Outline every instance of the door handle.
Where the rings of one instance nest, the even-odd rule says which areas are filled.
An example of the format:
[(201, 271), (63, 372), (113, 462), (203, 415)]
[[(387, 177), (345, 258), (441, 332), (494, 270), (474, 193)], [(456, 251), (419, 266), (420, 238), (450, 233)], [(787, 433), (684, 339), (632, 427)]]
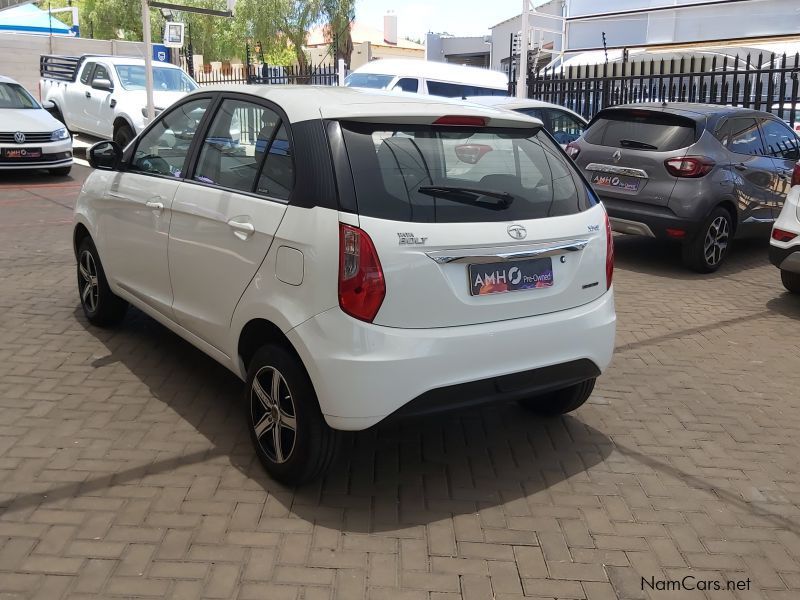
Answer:
[(162, 202), (156, 201), (147, 201), (145, 204), (146, 207), (156, 210), (160, 211), (164, 209), (164, 205)]
[(248, 222), (237, 221), (231, 218), (227, 223), (234, 231), (234, 235), (240, 239), (244, 240), (248, 238), (255, 233), (255, 227), (252, 223)]
[(87, 98), (91, 98), (91, 93), (88, 91), (85, 92), (85, 97)]

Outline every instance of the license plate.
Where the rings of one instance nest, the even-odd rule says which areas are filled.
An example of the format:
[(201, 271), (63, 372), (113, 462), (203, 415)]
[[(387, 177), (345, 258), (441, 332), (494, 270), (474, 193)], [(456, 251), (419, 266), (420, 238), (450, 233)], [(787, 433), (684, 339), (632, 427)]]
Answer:
[(605, 173), (594, 173), (592, 176), (591, 183), (598, 186), (616, 188), (628, 191), (638, 191), (640, 183), (638, 178), (622, 176)]
[(41, 158), (42, 154), (41, 148), (4, 148), (2, 151), (2, 157), (13, 159), (30, 159)]
[(470, 294), (474, 296), (494, 294), (528, 289), (552, 287), (554, 281), (552, 259), (548, 257), (521, 261), (480, 264), (473, 264), (468, 267), (470, 282)]

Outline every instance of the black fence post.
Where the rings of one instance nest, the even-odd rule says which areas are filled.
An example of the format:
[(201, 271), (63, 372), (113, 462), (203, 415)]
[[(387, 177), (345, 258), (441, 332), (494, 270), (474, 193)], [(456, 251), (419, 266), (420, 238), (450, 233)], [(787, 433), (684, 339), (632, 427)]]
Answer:
[(251, 74), (251, 54), (249, 42), (246, 42), (245, 49), (245, 76), (247, 84), (251, 84), (253, 81)]

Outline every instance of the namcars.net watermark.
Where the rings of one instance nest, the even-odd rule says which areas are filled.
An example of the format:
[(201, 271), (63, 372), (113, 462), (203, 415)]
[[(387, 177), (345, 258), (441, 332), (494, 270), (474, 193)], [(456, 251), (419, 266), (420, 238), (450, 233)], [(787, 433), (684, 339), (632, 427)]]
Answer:
[(707, 591), (750, 591), (751, 579), (741, 580), (715, 580), (699, 579), (692, 575), (687, 575), (680, 579), (671, 580), (665, 579), (657, 579), (654, 577), (647, 578), (641, 577), (641, 590), (647, 589), (657, 591), (690, 591), (694, 590)]

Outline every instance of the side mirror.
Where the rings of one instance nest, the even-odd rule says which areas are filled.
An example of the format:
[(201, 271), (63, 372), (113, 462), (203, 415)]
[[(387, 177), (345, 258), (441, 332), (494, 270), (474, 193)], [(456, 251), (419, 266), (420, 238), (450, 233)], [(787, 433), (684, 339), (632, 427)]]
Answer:
[(49, 112), (53, 111), (56, 107), (55, 103), (49, 100), (47, 100), (40, 103), (43, 109)]
[(120, 170), (123, 153), (122, 148), (115, 141), (101, 141), (90, 147), (87, 153), (88, 161), (90, 166), (95, 169), (106, 170)]
[(113, 91), (113, 85), (111, 81), (107, 79), (96, 79), (92, 81), (91, 86), (94, 89), (106, 91)]
[(455, 147), (455, 152), (458, 159), (462, 162), (473, 165), (478, 163), (482, 157), (493, 149), (490, 145), (484, 144), (463, 144)]

